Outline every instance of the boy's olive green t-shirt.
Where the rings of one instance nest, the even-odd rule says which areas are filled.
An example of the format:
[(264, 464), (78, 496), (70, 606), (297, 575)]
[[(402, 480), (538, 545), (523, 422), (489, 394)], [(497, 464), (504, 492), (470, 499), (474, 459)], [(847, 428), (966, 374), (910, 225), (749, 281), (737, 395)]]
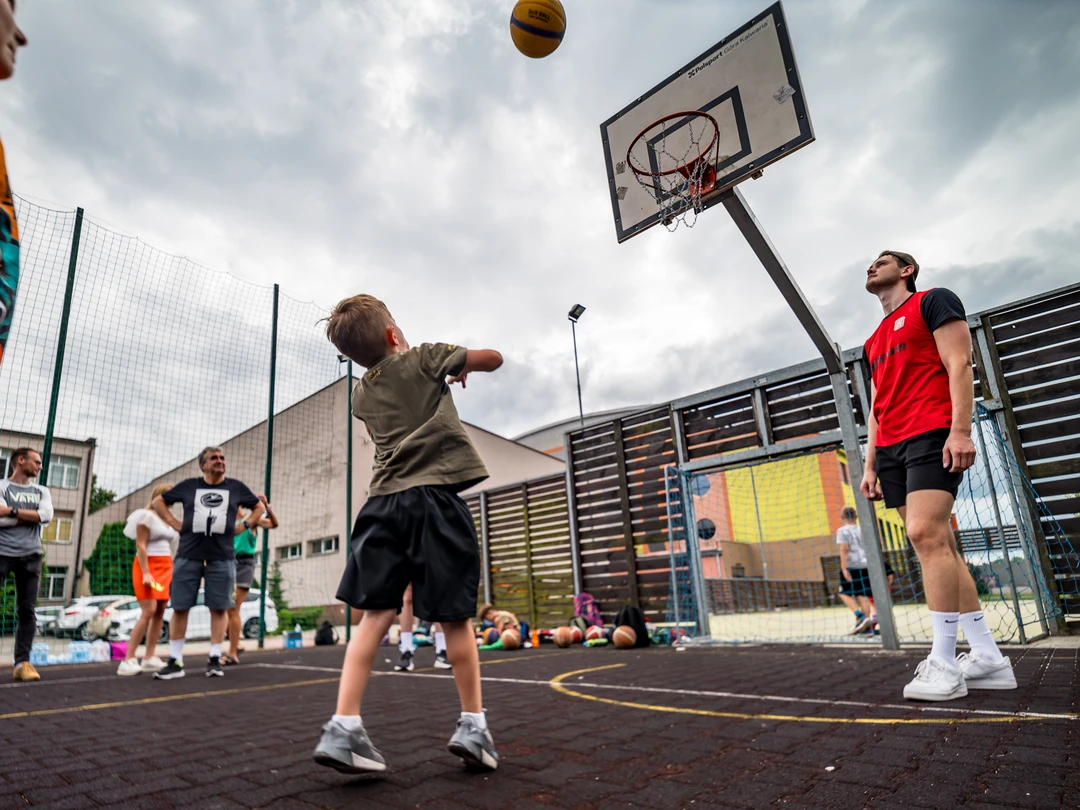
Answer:
[(369, 496), (384, 495), (419, 486), (446, 486), (461, 491), (487, 478), (488, 473), (458, 416), (446, 378), (462, 371), (466, 361), (466, 348), (441, 344), (424, 344), (385, 358), (365, 372), (353, 389), (352, 414), (365, 422), (376, 446)]

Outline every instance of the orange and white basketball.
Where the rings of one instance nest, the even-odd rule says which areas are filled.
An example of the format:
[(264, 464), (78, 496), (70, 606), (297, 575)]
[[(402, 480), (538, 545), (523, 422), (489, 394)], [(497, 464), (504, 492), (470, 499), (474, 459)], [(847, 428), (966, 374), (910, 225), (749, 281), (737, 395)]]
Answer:
[(594, 640), (604, 638), (604, 631), (602, 627), (595, 626), (591, 626), (586, 630), (585, 637), (586, 640)]
[(575, 626), (572, 626), (566, 629), (570, 629), (572, 643), (581, 643), (584, 639), (583, 633), (579, 627)]
[(573, 628), (563, 626), (556, 628), (553, 633), (553, 639), (555, 644), (561, 648), (568, 648), (573, 642)]
[(519, 631), (512, 628), (504, 630), (501, 636), (503, 650), (514, 650), (519, 648), (521, 644), (521, 637)]
[(560, 0), (518, 0), (513, 10), (510, 21), (510, 32), (514, 44), (521, 53), (531, 58), (541, 58), (550, 55), (560, 44), (564, 36), (566, 25), (566, 15)]
[(616, 628), (613, 633), (612, 640), (616, 647), (624, 649), (633, 647), (636, 642), (636, 633), (632, 627), (623, 625)]

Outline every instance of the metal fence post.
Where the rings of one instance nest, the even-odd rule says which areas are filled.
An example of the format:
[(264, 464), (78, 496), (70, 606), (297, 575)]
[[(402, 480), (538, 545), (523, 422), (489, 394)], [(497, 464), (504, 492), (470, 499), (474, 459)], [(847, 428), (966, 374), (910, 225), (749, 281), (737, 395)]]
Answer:
[(480, 493), (481, 553), (483, 572), (482, 580), (485, 604), (492, 604), (492, 587), (490, 545), (488, 526), (488, 495), (486, 491)]
[(64, 300), (53, 373), (53, 378), (49, 410), (42, 454), (42, 468), (40, 483), (44, 486), (48, 486), (51, 460), (53, 438), (66, 348), (66, 343), (80, 242), (84, 211), (80, 206), (76, 211), (76, 216), (71, 245)]
[(863, 495), (860, 488), (856, 483), (856, 476), (861, 476), (864, 464), (855, 416), (852, 408), (846, 371), (829, 373), (841, 431), (846, 459), (860, 526), (860, 533), (867, 560), (867, 566), (882, 645), (885, 650), (899, 650), (899, 644), (883, 551), (879, 534), (875, 508)]
[[(353, 391), (353, 363), (350, 358), (347, 362), (347, 384), (346, 397), (347, 425), (346, 492), (346, 532), (344, 545), (347, 553), (345, 558), (346, 566), (350, 564), (352, 551), (351, 544), (352, 522), (352, 501), (353, 487), (352, 483), (353, 461), (353, 416), (351, 408), (351, 402)], [(345, 604), (345, 634), (347, 642), (351, 640), (351, 605)]]
[[(267, 431), (267, 445), (265, 467), (265, 493), (268, 500), (271, 498), (272, 462), (274, 443), (273, 438), (276, 372), (279, 300), (279, 285), (273, 284), (272, 330)], [(264, 646), (266, 597), (268, 588), (267, 583), (267, 576), (269, 556), (269, 530), (264, 528), (261, 567), (261, 585), (259, 612), (259, 629), (258, 646), (261, 650)]]

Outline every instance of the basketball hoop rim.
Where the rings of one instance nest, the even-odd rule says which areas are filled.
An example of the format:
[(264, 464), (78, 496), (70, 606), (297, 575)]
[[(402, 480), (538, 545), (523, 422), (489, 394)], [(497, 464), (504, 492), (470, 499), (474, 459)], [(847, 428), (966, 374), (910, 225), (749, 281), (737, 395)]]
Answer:
[[(657, 177), (668, 176), (682, 171), (682, 167), (691, 167), (706, 157), (718, 143), (719, 133), (719, 127), (715, 118), (707, 113), (699, 110), (691, 110), (672, 113), (655, 120), (644, 128), (631, 142), (627, 150), (626, 157), (627, 164), (634, 173), (640, 176)], [(713, 127), (713, 136), (706, 147), (694, 158), (684, 164), (678, 164), (673, 168), (661, 171), (651, 171), (638, 168), (630, 157), (634, 147), (651, 129), (667, 121), (685, 117), (702, 117), (708, 119)]]

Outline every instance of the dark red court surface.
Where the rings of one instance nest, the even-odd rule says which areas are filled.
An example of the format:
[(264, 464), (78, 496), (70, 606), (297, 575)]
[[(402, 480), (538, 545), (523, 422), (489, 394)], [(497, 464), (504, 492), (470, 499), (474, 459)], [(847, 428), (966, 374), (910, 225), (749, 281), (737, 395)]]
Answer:
[[(1080, 691), (1078, 650), (1012, 651), (1021, 688), (1012, 692), (982, 692), (951, 704), (913, 707), (899, 696), (920, 654), (885, 654), (837, 648), (764, 647), (733, 649), (620, 651), (609, 648), (560, 650), (545, 645), (537, 650), (482, 654), (485, 701), (502, 764), (496, 774), (470, 774), (444, 749), (458, 714), (456, 694), (447, 673), (426, 668), (434, 658), (430, 647), (419, 652), (417, 673), (374, 677), (363, 713), (366, 727), (392, 767), (384, 776), (349, 777), (315, 765), (310, 758), (322, 724), (332, 710), (343, 647), (245, 655), (245, 663), (218, 680), (201, 677), (198, 656), (189, 659), (190, 675), (182, 681), (156, 682), (145, 676), (120, 680), (104, 665), (45, 669), (42, 683), (0, 687), (0, 808), (345, 808), (758, 808), (766, 806), (832, 808), (1080, 808)], [(388, 649), (378, 667), (389, 672)]]

